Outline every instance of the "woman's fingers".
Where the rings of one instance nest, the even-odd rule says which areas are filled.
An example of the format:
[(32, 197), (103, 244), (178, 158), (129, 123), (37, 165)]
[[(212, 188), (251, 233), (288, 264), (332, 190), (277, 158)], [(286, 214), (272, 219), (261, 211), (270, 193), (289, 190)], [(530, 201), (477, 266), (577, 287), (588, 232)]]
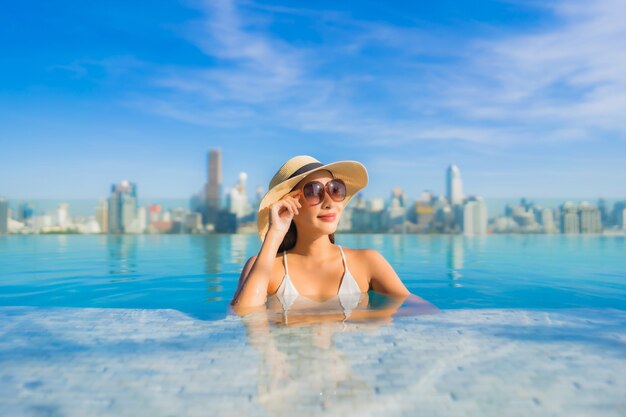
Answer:
[(299, 215), (299, 211), (298, 204), (296, 201), (292, 200), (291, 199), (291, 203), (297, 215), (298, 213)]
[(278, 203), (277, 206), (277, 210), (280, 215), (286, 209), (292, 216), (299, 215), (299, 209), (303, 205), (298, 201), (301, 190), (295, 190), (285, 195)]
[(289, 213), (293, 215), (293, 209), (291, 205), (286, 201), (283, 204), (283, 206)]
[(285, 205), (291, 208), (292, 211), (297, 214), (299, 211), (297, 205), (298, 204), (289, 197), (284, 200)]
[(293, 214), (293, 210), (290, 206), (290, 205), (282, 201), (280, 205), (278, 205), (277, 212), (280, 216), (281, 215), (286, 211)]

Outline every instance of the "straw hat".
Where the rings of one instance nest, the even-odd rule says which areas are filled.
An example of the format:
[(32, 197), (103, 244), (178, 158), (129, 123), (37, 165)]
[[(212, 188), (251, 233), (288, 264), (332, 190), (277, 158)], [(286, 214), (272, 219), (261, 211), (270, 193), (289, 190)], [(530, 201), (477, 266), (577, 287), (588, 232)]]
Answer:
[(261, 200), (258, 211), (257, 223), (259, 235), (263, 242), (269, 227), (269, 209), (272, 204), (278, 201), (289, 192), (298, 182), (311, 173), (322, 170), (328, 170), (332, 172), (335, 178), (342, 179), (346, 185), (346, 196), (343, 202), (345, 207), (355, 194), (368, 184), (368, 175), (367, 170), (364, 165), (359, 162), (350, 160), (340, 161), (324, 164), (312, 157), (307, 155), (299, 155), (290, 159), (282, 165), (273, 177), (270, 182), (268, 191)]

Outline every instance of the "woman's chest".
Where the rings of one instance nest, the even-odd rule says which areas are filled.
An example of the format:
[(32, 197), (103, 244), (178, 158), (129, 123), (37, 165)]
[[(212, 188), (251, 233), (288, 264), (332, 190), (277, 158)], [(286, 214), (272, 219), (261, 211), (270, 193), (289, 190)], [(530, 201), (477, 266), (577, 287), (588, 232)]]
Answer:
[[(325, 263), (315, 266), (306, 267), (293, 260), (289, 261), (287, 266), (289, 276), (291, 283), (300, 295), (312, 295), (321, 298), (327, 298), (337, 294), (345, 279), (354, 279), (362, 292), (367, 292), (369, 285), (368, 273), (366, 266), (359, 262), (357, 256), (351, 253), (351, 256), (346, 255), (346, 266), (341, 259), (337, 262)], [(283, 282), (285, 277), (286, 271), (282, 257), (278, 257), (274, 265), (270, 282), (268, 286), (268, 294), (275, 294)]]

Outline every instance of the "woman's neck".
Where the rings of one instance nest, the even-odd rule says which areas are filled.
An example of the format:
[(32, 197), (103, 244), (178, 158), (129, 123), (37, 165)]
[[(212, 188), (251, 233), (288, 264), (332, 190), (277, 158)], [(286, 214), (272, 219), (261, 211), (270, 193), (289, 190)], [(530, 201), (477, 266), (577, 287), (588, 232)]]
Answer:
[(337, 250), (336, 245), (332, 243), (327, 235), (320, 235), (313, 237), (304, 237), (298, 236), (296, 244), (292, 249), (288, 250), (288, 253), (295, 254), (306, 257), (310, 257), (318, 259), (323, 259), (335, 255)]

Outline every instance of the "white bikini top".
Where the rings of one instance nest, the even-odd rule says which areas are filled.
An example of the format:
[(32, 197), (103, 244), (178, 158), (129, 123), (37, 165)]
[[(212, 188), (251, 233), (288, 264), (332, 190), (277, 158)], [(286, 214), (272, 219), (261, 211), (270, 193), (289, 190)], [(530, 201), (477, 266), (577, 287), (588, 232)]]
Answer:
[(286, 320), (286, 314), (288, 310), (313, 310), (317, 311), (322, 310), (330, 310), (340, 308), (344, 313), (345, 319), (349, 317), (353, 309), (356, 308), (363, 296), (367, 296), (367, 292), (363, 293), (348, 268), (345, 256), (342, 247), (338, 245), (341, 253), (345, 271), (343, 275), (337, 296), (332, 297), (324, 301), (317, 301), (300, 294), (293, 284), (289, 275), (286, 251), (283, 252), (283, 258), (285, 270), (285, 274), (279, 288), (275, 294), (282, 305)]

